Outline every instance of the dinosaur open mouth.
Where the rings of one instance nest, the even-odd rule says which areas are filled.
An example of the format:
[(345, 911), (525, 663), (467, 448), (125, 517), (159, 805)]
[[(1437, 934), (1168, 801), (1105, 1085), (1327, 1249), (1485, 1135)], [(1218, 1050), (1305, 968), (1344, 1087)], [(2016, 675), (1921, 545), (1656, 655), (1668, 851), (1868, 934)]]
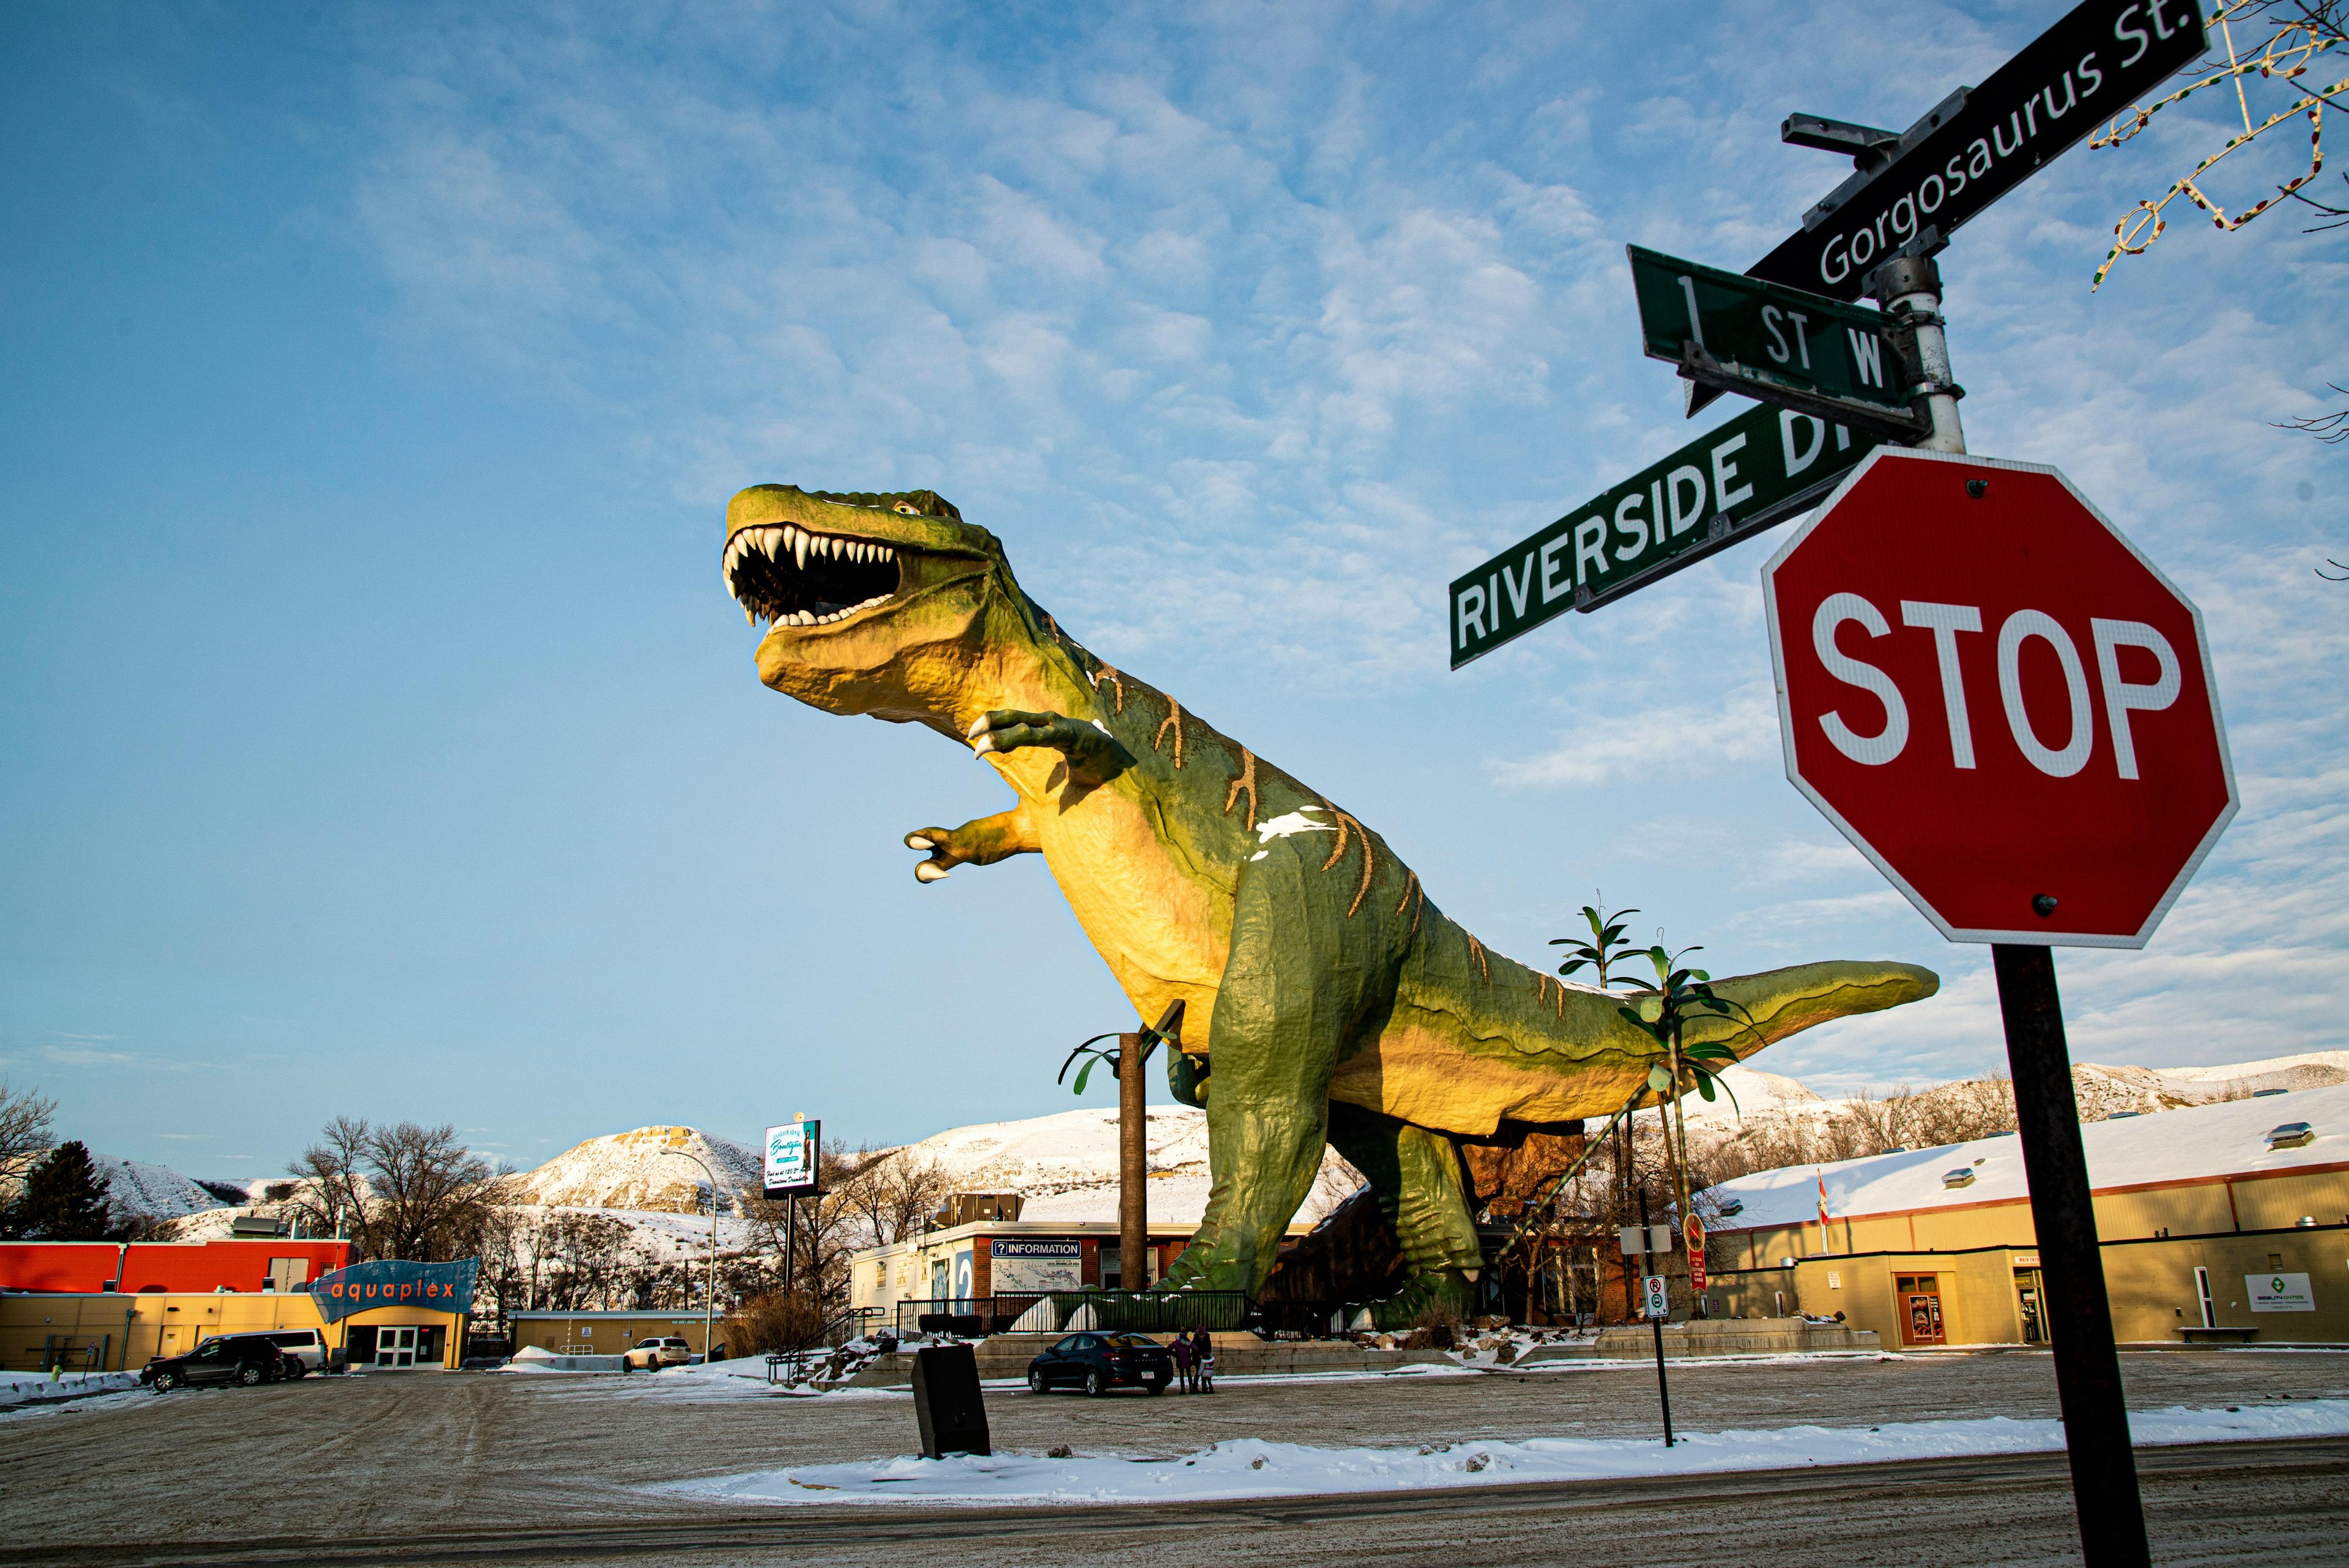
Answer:
[(901, 572), (896, 547), (849, 537), (813, 532), (792, 523), (740, 529), (728, 541), (722, 571), (726, 586), (753, 624), (762, 618), (776, 625), (814, 626), (833, 623), (891, 598), (900, 588)]

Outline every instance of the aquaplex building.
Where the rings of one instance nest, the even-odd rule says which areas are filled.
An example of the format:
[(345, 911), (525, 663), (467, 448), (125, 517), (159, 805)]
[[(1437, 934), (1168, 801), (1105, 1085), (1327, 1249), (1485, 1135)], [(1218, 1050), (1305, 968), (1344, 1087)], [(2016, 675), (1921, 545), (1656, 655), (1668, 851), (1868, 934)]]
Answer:
[(0, 1369), (136, 1370), (152, 1357), (180, 1355), (219, 1335), (295, 1329), (317, 1330), (323, 1345), (350, 1366), (386, 1369), (454, 1367), (462, 1353), (470, 1274), (461, 1298), (431, 1274), (453, 1264), (353, 1264), (349, 1242), (272, 1239), (181, 1243), (0, 1242)]
[[(2176, 1346), (2204, 1342), (2349, 1347), (2349, 1085), (2106, 1120), (2081, 1128), (2116, 1333), (2122, 1344)], [(1906, 1348), (2045, 1342), (2043, 1283), (2019, 1140), (2011, 1134), (1968, 1143), (1753, 1174), (1712, 1189), (1697, 1206), (1713, 1219), (1706, 1306), (1712, 1316), (1835, 1315)]]

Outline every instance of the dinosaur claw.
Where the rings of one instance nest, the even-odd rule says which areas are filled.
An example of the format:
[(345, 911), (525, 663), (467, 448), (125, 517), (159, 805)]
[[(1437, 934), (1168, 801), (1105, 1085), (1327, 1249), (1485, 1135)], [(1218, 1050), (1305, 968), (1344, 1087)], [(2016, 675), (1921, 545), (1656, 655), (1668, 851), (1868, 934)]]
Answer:
[(935, 847), (933, 841), (920, 832), (907, 834), (904, 841), (906, 848), (927, 852)]
[(923, 861), (915, 866), (915, 873), (918, 882), (927, 883), (947, 879), (950, 873), (947, 868), (935, 861)]

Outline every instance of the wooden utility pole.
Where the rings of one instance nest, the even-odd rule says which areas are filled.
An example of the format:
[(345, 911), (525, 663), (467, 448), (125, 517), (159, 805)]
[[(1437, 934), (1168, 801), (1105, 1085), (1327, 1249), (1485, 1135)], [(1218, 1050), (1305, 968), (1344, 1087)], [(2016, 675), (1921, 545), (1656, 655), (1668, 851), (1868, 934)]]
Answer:
[(1116, 1065), (1120, 1093), (1120, 1212), (1121, 1287), (1129, 1290), (1146, 1288), (1148, 1278), (1145, 1256), (1147, 1243), (1145, 1050), (1142, 1033), (1120, 1034)]

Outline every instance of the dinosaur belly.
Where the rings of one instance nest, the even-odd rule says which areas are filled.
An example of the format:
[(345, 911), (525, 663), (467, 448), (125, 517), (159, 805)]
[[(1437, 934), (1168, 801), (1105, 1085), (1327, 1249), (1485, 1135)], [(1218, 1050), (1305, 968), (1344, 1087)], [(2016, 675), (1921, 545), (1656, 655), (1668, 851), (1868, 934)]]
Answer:
[(1179, 862), (1137, 803), (1102, 789), (1070, 812), (1050, 817), (1038, 830), (1042, 852), (1081, 926), (1143, 1018), (1153, 1021), (1177, 997), (1186, 1002), (1193, 1040), (1204, 1049), (1206, 1030), (1228, 952), (1232, 916), (1232, 892), (1208, 870)]
[(1504, 1042), (1481, 1041), (1468, 1050), (1444, 1031), (1396, 1017), (1380, 1037), (1339, 1063), (1330, 1079), (1329, 1098), (1432, 1130), (1468, 1136), (1490, 1136), (1503, 1119), (1547, 1124), (1610, 1112), (1622, 1103), (1644, 1068), (1612, 1051), (1598, 1050), (1587, 1063), (1575, 1060), (1555, 1044), (1525, 1053)]

